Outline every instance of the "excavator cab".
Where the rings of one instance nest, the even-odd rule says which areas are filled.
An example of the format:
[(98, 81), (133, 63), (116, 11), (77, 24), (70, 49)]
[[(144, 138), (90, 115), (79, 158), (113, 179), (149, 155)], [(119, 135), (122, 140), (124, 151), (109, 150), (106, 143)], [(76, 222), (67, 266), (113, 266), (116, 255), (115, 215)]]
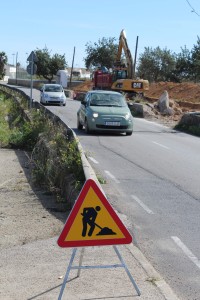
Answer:
[(118, 69), (120, 70), (114, 70), (113, 73), (113, 82), (119, 79), (126, 79), (127, 77), (127, 70), (123, 69)]

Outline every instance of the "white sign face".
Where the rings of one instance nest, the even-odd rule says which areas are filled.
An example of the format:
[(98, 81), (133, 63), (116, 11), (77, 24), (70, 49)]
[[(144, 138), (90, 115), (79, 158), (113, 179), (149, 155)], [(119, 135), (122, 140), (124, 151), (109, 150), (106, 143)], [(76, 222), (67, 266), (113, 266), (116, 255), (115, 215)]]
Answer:
[(10, 68), (9, 72), (12, 73), (16, 73), (16, 68), (14, 67), (10, 67)]

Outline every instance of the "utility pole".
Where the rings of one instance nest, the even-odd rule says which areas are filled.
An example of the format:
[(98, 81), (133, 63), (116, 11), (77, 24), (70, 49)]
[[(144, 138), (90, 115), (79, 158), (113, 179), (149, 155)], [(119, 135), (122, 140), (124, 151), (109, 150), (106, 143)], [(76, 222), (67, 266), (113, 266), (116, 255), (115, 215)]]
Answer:
[(135, 55), (134, 61), (133, 74), (133, 78), (135, 78), (135, 74), (136, 64), (137, 55), (138, 41), (138, 37), (137, 35), (136, 42)]
[(13, 58), (13, 66), (14, 68), (14, 64), (15, 58), (14, 60), (15, 54), (15, 53), (12, 54)]
[(71, 69), (70, 82), (70, 89), (71, 87), (72, 75), (74, 62), (75, 52), (75, 46), (74, 49), (73, 54), (72, 65)]
[(16, 54), (16, 84), (17, 86), (17, 82), (18, 70), (18, 51)]

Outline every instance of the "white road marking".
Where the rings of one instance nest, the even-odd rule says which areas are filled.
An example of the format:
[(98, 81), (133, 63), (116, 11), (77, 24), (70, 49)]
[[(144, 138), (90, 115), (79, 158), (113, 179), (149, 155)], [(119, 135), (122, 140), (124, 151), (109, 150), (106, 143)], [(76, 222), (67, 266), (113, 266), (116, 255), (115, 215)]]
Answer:
[(112, 175), (109, 171), (105, 170), (104, 171), (105, 173), (117, 183), (119, 183), (121, 182), (117, 180), (114, 175)]
[(171, 237), (174, 241), (182, 250), (191, 261), (200, 269), (200, 261), (186, 246), (178, 237), (174, 236)]
[(146, 212), (150, 214), (154, 214), (154, 213), (150, 208), (149, 210), (148, 206), (145, 205), (137, 196), (133, 195), (130, 196), (143, 208)]
[(89, 156), (88, 158), (93, 162), (96, 164), (99, 164), (99, 162), (94, 159), (94, 158)]
[(152, 141), (153, 143), (161, 147), (166, 149), (170, 149), (170, 148), (166, 146), (161, 144), (154, 141)]

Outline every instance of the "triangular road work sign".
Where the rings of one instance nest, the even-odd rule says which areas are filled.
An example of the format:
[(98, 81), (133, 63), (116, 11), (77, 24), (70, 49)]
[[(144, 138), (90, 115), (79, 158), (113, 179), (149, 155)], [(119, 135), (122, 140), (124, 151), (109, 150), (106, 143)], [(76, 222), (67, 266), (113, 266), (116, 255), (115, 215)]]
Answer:
[(105, 245), (128, 244), (132, 242), (132, 237), (102, 192), (96, 183), (96, 182), (91, 179), (87, 180), (82, 189), (77, 200), (76, 201), (60, 235), (57, 242), (60, 247), (73, 247), (96, 246)]

